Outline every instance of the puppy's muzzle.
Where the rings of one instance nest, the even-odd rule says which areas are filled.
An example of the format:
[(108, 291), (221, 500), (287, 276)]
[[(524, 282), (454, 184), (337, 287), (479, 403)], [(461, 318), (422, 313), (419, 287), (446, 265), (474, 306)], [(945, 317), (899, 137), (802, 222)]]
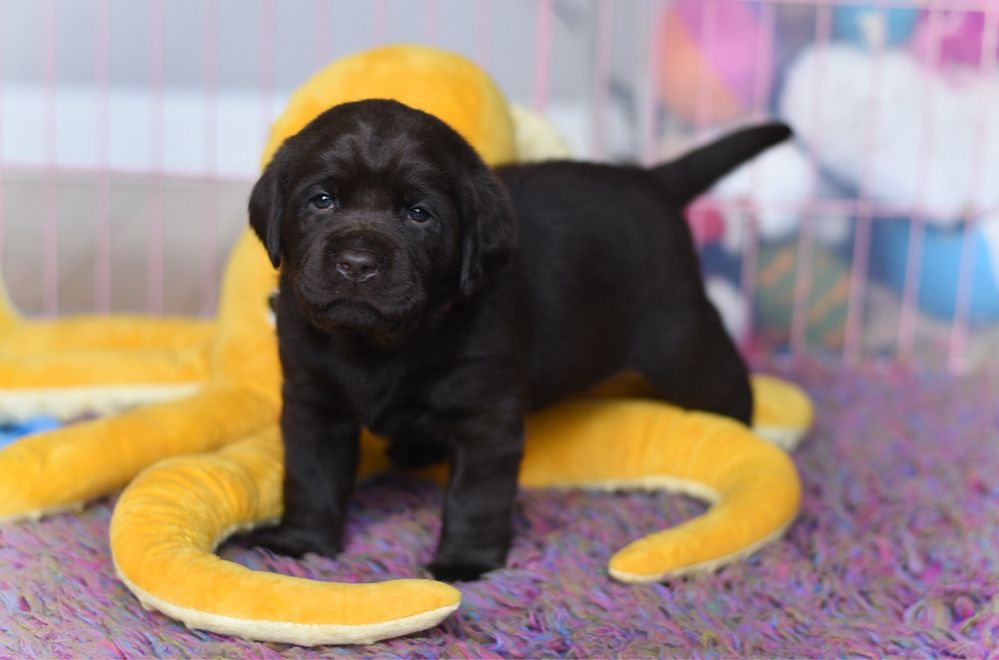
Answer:
[(349, 249), (338, 253), (335, 258), (335, 268), (342, 277), (348, 280), (359, 283), (369, 280), (378, 274), (379, 262), (375, 255), (368, 251)]

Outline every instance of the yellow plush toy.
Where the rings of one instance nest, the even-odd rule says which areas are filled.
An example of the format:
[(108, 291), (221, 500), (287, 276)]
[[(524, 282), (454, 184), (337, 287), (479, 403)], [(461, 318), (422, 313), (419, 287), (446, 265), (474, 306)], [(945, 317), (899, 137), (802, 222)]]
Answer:
[[(318, 582), (248, 570), (211, 554), (218, 543), (234, 532), (280, 516), (281, 448), (277, 427), (280, 374), (266, 302), (277, 279), (260, 244), (248, 231), (237, 242), (225, 272), (218, 318), (212, 323), (142, 319), (78, 319), (26, 325), (6, 306), (0, 312), (0, 415), (29, 414), (42, 410), (51, 393), (66, 398), (68, 408), (115, 409), (119, 404), (154, 401), (108, 417), (25, 438), (0, 451), (0, 520), (33, 517), (79, 504), (132, 482), (117, 504), (111, 526), (111, 547), (118, 574), (143, 603), (196, 627), (252, 638), (306, 644), (368, 642), (433, 626), (459, 605), (458, 591), (432, 580), (405, 580), (357, 585)], [(667, 488), (714, 501), (708, 513), (675, 528), (640, 539), (611, 558), (610, 574), (625, 581), (648, 581), (725, 564), (776, 538), (794, 518), (801, 487), (789, 457), (736, 423), (706, 414), (682, 412), (656, 401), (592, 399), (570, 403), (530, 418), (521, 481), (526, 486)], [(279, 144), (329, 105), (367, 97), (390, 97), (435, 114), (462, 133), (488, 162), (495, 164), (522, 157), (508, 105), (491, 81), (474, 65), (454, 55), (418, 46), (382, 48), (339, 60), (298, 90), (272, 132), (264, 164)], [(811, 421), (810, 403), (797, 389), (778, 380), (756, 377), (757, 423), (796, 439)], [(386, 467), (379, 439), (365, 436), (362, 473), (369, 474)], [(129, 397), (128, 387), (145, 391)]]
[[(19, 317), (0, 286), (0, 421), (14, 421), (43, 413), (66, 418), (82, 413), (108, 413), (142, 403), (173, 398), (193, 391), (206, 377), (207, 367), (206, 353), (213, 330), (211, 323), (192, 319), (152, 319), (136, 317), (80, 317), (48, 321), (25, 321)], [(109, 368), (94, 368), (106, 364)]]

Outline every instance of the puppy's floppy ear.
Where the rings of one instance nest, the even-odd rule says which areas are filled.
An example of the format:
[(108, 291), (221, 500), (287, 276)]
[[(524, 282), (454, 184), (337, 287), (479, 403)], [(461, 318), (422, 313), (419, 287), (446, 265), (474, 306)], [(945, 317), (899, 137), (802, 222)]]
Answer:
[(280, 161), (276, 157), (270, 163), (254, 186), (250, 196), (248, 208), (250, 225), (264, 245), (272, 264), (276, 269), (281, 263), (281, 226), (285, 203), (280, 184)]
[(476, 292), (486, 278), (507, 261), (516, 243), (516, 223), (507, 193), (494, 174), (484, 166), (465, 178), (462, 191), (462, 255), (459, 290), (462, 297), (467, 298)]

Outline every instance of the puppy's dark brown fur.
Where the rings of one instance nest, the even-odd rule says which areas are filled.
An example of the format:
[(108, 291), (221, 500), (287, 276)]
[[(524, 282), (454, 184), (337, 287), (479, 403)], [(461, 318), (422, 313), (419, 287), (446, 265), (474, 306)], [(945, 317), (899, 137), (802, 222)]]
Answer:
[(361, 425), (391, 439), (390, 454), (399, 464), (418, 465), (448, 457), (450, 470), (441, 537), (431, 571), (443, 579), (470, 579), (503, 564), (511, 541), (511, 520), (526, 413), (581, 391), (626, 368), (641, 372), (669, 401), (750, 421), (752, 403), (746, 368), (704, 292), (691, 235), (678, 210), (728, 170), (790, 134), (785, 126), (773, 124), (737, 133), (671, 164), (651, 170), (563, 162), (503, 168), (493, 174), (461, 138), (438, 119), (394, 102), (373, 100), (341, 105), (327, 111), (281, 147), (252, 192), (249, 219), (281, 274), (277, 310), (280, 353), (284, 372), (282, 424), (285, 447), (284, 515), (278, 527), (255, 534), (253, 541), (290, 554), (339, 552), (346, 505), (354, 483)]

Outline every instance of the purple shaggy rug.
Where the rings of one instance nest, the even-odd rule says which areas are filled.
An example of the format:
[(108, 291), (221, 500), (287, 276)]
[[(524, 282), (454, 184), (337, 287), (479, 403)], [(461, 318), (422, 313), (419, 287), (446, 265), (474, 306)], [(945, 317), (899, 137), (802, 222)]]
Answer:
[[(609, 580), (604, 568), (610, 553), (644, 533), (686, 519), (702, 509), (693, 500), (657, 494), (522, 493), (517, 521), (517, 540), (506, 569), (463, 587), (462, 608), (435, 630), (366, 647), (317, 649), (325, 656), (448, 657), (849, 656), (998, 656), (999, 640), (999, 373), (958, 379), (947, 375), (800, 365), (784, 374), (807, 387), (820, 410), (816, 429), (795, 455), (806, 488), (802, 512), (785, 539), (720, 572), (657, 585), (629, 586)], [(106, 539), (112, 501), (104, 501), (79, 514), (0, 529), (0, 657), (208, 656), (213, 657), (305, 656), (315, 652), (293, 646), (260, 644), (189, 630), (157, 613), (145, 612), (114, 576)], [(430, 557), (438, 527), (440, 491), (429, 485), (395, 475), (362, 485), (352, 511), (347, 551), (340, 562), (314, 558), (298, 562), (253, 551), (226, 548), (223, 554), (246, 565), (320, 579), (367, 580), (416, 575)]]

